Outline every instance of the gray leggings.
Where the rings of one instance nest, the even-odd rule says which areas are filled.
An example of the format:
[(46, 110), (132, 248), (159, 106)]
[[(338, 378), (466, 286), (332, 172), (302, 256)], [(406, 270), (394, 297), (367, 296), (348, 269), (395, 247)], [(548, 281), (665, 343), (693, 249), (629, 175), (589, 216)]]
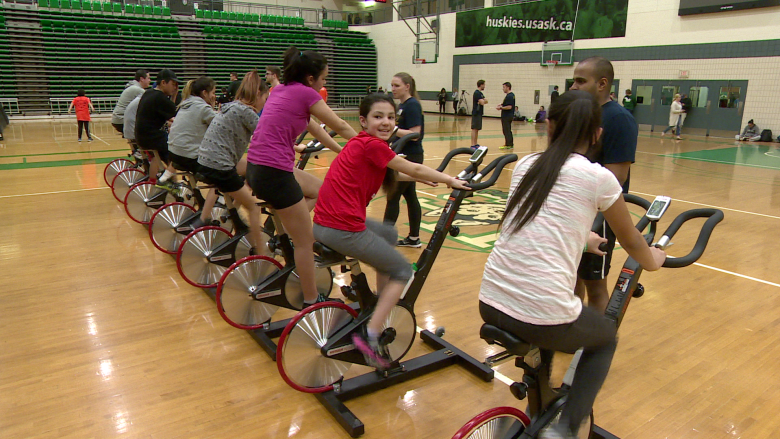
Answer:
[(349, 232), (314, 224), (313, 229), (315, 239), (330, 248), (342, 254), (356, 259), (373, 267), (380, 273), (389, 277), (392, 281), (406, 282), (411, 278), (412, 272), (410, 264), (394, 247), (398, 237), (397, 231), (393, 226), (366, 219), (367, 229), (361, 232)]
[(580, 316), (573, 323), (547, 326), (535, 325), (519, 321), (480, 301), (479, 308), (482, 319), (487, 323), (511, 333), (529, 343), (544, 349), (569, 353), (575, 353), (580, 347), (584, 349), (576, 370), (569, 394), (568, 402), (563, 410), (560, 422), (576, 436), (580, 424), (590, 413), (597, 394), (607, 376), (617, 344), (615, 323), (588, 307), (583, 306)]

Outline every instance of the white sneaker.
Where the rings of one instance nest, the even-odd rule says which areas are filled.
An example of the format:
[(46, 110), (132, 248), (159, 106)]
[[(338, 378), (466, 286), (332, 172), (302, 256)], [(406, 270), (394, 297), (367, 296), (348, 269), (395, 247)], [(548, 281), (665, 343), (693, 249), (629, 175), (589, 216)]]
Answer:
[(549, 425), (540, 432), (538, 439), (577, 439), (573, 435), (560, 431), (555, 427), (559, 424), (553, 424)]

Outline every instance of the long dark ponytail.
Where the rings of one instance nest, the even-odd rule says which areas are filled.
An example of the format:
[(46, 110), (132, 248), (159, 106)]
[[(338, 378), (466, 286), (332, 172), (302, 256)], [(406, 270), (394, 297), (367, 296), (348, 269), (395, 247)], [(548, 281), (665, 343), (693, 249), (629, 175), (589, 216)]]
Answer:
[(578, 90), (570, 90), (556, 99), (550, 107), (548, 119), (554, 125), (547, 149), (541, 153), (525, 174), (509, 200), (501, 221), (502, 225), (509, 214), (518, 208), (507, 229), (507, 233), (515, 233), (528, 223), (537, 215), (558, 178), (561, 169), (570, 155), (583, 145), (588, 145), (588, 157), (600, 146), (596, 136), (601, 123), (601, 107), (590, 93)]
[(307, 85), (306, 80), (308, 76), (312, 76), (316, 80), (319, 76), (327, 67), (328, 62), (326, 58), (318, 52), (310, 50), (300, 51), (296, 46), (291, 46), (283, 53), (283, 72), (282, 83), (286, 85), (292, 82), (298, 82)]

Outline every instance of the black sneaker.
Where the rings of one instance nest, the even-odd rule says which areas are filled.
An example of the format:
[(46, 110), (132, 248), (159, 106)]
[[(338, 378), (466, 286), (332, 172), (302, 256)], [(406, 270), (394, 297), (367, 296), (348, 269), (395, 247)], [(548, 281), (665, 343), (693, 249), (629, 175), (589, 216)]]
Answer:
[(407, 247), (420, 248), (422, 244), (421, 245), (421, 241), (418, 237), (417, 239), (412, 239), (407, 236), (407, 237), (397, 242), (397, 246), (402, 247)]

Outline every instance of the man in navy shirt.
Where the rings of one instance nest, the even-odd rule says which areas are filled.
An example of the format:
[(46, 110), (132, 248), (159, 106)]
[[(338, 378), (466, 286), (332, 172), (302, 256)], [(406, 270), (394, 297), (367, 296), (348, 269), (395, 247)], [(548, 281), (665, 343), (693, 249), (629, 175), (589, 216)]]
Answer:
[(478, 80), (477, 87), (473, 95), (472, 121), (471, 122), (472, 135), (471, 136), (472, 144), (471, 148), (476, 149), (478, 145), (477, 141), (479, 132), (482, 128), (482, 119), (484, 107), (488, 102), (483, 93), (485, 86), (485, 80)]
[(506, 81), (503, 85), (503, 92), (506, 94), (502, 104), (497, 106), (496, 109), (501, 112), (502, 129), (505, 139), (504, 147), (500, 147), (500, 149), (509, 149), (513, 148), (513, 135), (511, 130), (513, 117), (514, 117), (515, 100), (515, 96), (511, 89), (511, 83)]
[[(580, 62), (574, 70), (574, 83), (570, 88), (590, 92), (602, 106), (602, 126), (603, 130), (601, 138), (602, 147), (597, 156), (589, 158), (594, 162), (600, 163), (614, 174), (623, 188), (624, 193), (628, 193), (630, 178), (630, 166), (635, 160), (638, 132), (638, 126), (631, 113), (618, 103), (610, 99), (610, 91), (614, 77), (614, 70), (610, 61), (602, 57), (590, 57)], [(608, 303), (609, 295), (606, 279), (610, 266), (611, 258), (615, 243), (615, 235), (606, 223), (602, 220), (598, 233), (607, 240), (608, 248), (604, 257), (589, 253), (584, 253), (578, 270), (578, 279), (575, 291), (579, 297), (584, 298), (584, 289), (587, 290), (589, 306), (604, 312)]]

